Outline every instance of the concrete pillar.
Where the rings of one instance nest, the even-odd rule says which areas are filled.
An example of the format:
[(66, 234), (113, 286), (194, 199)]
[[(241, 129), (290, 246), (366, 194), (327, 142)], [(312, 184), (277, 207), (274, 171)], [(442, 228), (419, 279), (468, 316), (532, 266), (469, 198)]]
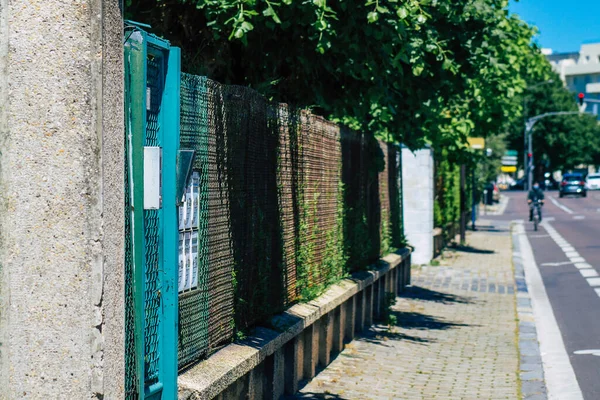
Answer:
[(319, 345), (319, 366), (324, 369), (330, 363), (334, 332), (334, 321), (335, 319), (333, 315), (334, 311), (332, 311), (324, 315), (320, 320)]
[(333, 329), (333, 334), (332, 351), (331, 349), (332, 356), (340, 353), (343, 349), (344, 336), (345, 328), (345, 312), (346, 308), (342, 304), (333, 311), (333, 318), (334, 322)]
[(355, 330), (356, 308), (356, 300), (357, 296), (355, 295), (348, 299), (343, 306), (345, 307), (345, 332), (344, 341), (347, 343), (352, 341), (354, 337)]
[(363, 330), (365, 318), (365, 311), (366, 305), (365, 292), (361, 291), (354, 296), (356, 299), (355, 310), (355, 333), (359, 333)]
[(398, 296), (399, 292), (398, 287), (399, 289), (398, 281), (399, 283), (399, 277), (400, 265), (399, 265), (392, 271), (393, 273), (393, 284), (392, 286), (395, 296)]
[(383, 283), (380, 278), (374, 284), (377, 289), (377, 295), (375, 299), (375, 303), (377, 311), (377, 319), (381, 319), (383, 311), (383, 298), (384, 292), (382, 283)]
[(48, 398), (91, 399), (124, 397), (123, 187), (123, 116), (122, 19), (119, 0), (62, 1), (56, 0), (34, 1), (0, 0), (0, 344), (0, 390), (6, 398)]
[(267, 381), (266, 398), (277, 400), (283, 396), (285, 392), (285, 352), (284, 348), (280, 348), (271, 356), (267, 358), (266, 365), (266, 371), (265, 373)]
[(302, 377), (302, 361), (303, 345), (302, 334), (300, 334), (284, 345), (284, 393), (288, 395), (294, 395), (298, 390), (298, 383)]
[(412, 255), (413, 254), (409, 255), (406, 262), (405, 263), (405, 278), (403, 284), (405, 286), (410, 285), (411, 283), (411, 275)]
[(228, 387), (222, 392), (223, 399), (245, 399), (249, 397), (249, 390), (248, 392), (250, 379), (251, 379), (250, 372), (240, 378)]
[(316, 367), (318, 362), (319, 340), (319, 319), (306, 328), (303, 333), (304, 339), (303, 375), (303, 380), (311, 380), (316, 374)]
[(372, 284), (365, 288), (366, 301), (365, 308), (365, 325), (368, 329), (373, 323), (373, 300), (374, 288), (374, 284)]
[(248, 387), (247, 389), (248, 393), (246, 398), (253, 400), (261, 400), (268, 397), (266, 392), (265, 394), (266, 378), (266, 364), (264, 361), (251, 370), (248, 375)]
[(411, 152), (408, 148), (402, 147), (402, 169), (403, 219), (404, 232), (409, 243), (415, 247), (412, 260), (416, 264), (428, 264), (433, 257), (433, 234), (434, 222), (433, 218), (434, 200), (434, 168), (433, 151), (429, 148)]

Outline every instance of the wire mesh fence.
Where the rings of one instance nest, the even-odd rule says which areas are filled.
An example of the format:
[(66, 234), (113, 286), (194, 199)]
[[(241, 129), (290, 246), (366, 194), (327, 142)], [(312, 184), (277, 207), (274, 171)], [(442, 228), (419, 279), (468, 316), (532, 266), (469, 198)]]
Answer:
[[(327, 286), (353, 271), (365, 267), (393, 248), (401, 246), (400, 173), (399, 155), (395, 147), (376, 141), (372, 136), (348, 130), (305, 111), (269, 101), (251, 89), (219, 84), (203, 77), (183, 74), (181, 85), (181, 115), (180, 148), (196, 150), (193, 168), (197, 190), (191, 188), (180, 211), (180, 277), (189, 284), (180, 285), (179, 308), (179, 367), (183, 368), (233, 339), (235, 335), (281, 311), (294, 302), (315, 297)], [(195, 222), (188, 228), (181, 221), (191, 203)], [(196, 237), (189, 251), (186, 247), (187, 233)], [(188, 261), (193, 265), (191, 275), (181, 269)], [(190, 285), (185, 276), (194, 276)]]

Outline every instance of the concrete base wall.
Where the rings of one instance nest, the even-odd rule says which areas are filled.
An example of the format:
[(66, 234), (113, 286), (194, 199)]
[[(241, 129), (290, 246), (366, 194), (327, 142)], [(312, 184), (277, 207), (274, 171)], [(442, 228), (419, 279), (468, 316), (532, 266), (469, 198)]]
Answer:
[(377, 269), (356, 274), (350, 279), (346, 279), (330, 288), (322, 296), (308, 303), (295, 305), (284, 313), (275, 317), (271, 322), (276, 329), (257, 328), (253, 336), (244, 341), (230, 345), (180, 375), (178, 382), (179, 400), (204, 399), (240, 399), (279, 399), (285, 395), (293, 395), (307, 381), (313, 378), (320, 369), (325, 368), (336, 355), (343, 350), (344, 344), (349, 342), (364, 329), (370, 326), (375, 318), (382, 315), (386, 293), (399, 293), (410, 281), (410, 252), (405, 250), (396, 254), (389, 255), (381, 260)]
[(434, 256), (434, 240), (433, 236), (434, 220), (433, 214), (434, 206), (434, 168), (433, 151), (427, 148), (413, 152), (403, 146), (402, 151), (402, 168), (403, 218), (404, 233), (410, 245), (414, 247), (412, 258), (413, 264), (428, 264)]
[(62, 1), (56, 0), (36, 1), (0, 0), (0, 398), (22, 398), (115, 399), (123, 397), (123, 268), (123, 117), (122, 19), (119, 0)]

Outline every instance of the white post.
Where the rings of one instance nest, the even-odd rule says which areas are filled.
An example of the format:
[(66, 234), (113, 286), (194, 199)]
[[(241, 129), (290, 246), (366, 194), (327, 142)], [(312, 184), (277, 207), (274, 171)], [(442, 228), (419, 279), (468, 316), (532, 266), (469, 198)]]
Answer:
[(434, 168), (433, 151), (428, 148), (412, 152), (408, 148), (402, 147), (402, 168), (404, 232), (410, 245), (415, 247), (415, 251), (411, 254), (412, 264), (428, 264), (434, 256), (433, 230), (434, 226), (433, 216), (434, 202)]

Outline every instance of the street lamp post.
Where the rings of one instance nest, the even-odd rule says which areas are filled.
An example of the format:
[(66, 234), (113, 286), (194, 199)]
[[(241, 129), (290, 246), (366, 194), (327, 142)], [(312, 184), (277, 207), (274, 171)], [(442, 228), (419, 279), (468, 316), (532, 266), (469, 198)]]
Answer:
[[(527, 121), (527, 95), (524, 94), (523, 99), (523, 116), (525, 129), (524, 130), (524, 135), (523, 166), (525, 173), (530, 174), (528, 160), (528, 153), (531, 153), (531, 141), (529, 141), (529, 150), (527, 150), (528, 146)], [(543, 85), (555, 82), (551, 79), (531, 86), (526, 87), (525, 90), (530, 90)], [(530, 190), (531, 185), (528, 178), (528, 185), (525, 190)]]
[(531, 155), (531, 158), (529, 160), (529, 165), (527, 166), (528, 174), (528, 189), (532, 188), (533, 173), (533, 160), (532, 137), (532, 131), (535, 124), (538, 121), (544, 118), (552, 116), (565, 115), (579, 115), (583, 112), (579, 111), (564, 111), (560, 112), (551, 112), (538, 115), (527, 120), (525, 128), (525, 134), (528, 139), (528, 151)]

